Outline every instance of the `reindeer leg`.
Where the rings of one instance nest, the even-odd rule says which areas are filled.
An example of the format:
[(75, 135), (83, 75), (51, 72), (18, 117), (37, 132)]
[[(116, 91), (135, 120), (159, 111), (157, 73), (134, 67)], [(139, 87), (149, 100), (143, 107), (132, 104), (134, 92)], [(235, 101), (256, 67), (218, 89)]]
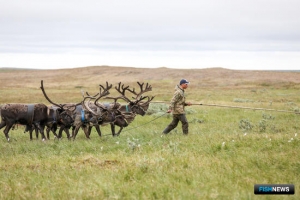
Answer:
[(44, 133), (44, 125), (40, 125), (40, 123), (36, 122), (38, 123), (34, 123), (34, 124), (38, 129), (38, 131), (39, 129), (42, 136), (42, 141), (45, 141), (46, 139)]
[(81, 127), (81, 124), (76, 126), (75, 127), (73, 135), (73, 139), (74, 141), (76, 137), (80, 127)]
[(38, 130), (35, 126), (34, 128), (36, 136), (36, 139), (38, 139), (39, 135)]
[(60, 139), (62, 138), (62, 133), (65, 129), (65, 126), (61, 125), (59, 131), (57, 138)]
[(118, 133), (115, 134), (118, 136), (119, 136), (123, 128), (122, 126), (121, 126), (118, 132)]
[(100, 127), (97, 123), (97, 125), (95, 125), (96, 130), (100, 138), (102, 136), (101, 129), (100, 131)]
[(47, 139), (50, 140), (50, 132), (51, 128), (49, 127), (47, 127), (46, 130)]
[(29, 125), (26, 125), (24, 132), (25, 133), (31, 130), (30, 128), (29, 130)]
[(86, 136), (86, 138), (90, 139), (89, 134), (90, 136), (90, 132), (89, 132), (91, 128), (90, 127), (88, 124), (86, 127), (86, 125), (81, 128), (83, 129)]
[(10, 141), (9, 135), (8, 134), (13, 125), (14, 124), (6, 124), (6, 126), (3, 132), (4, 132), (5, 135), (8, 142)]
[(74, 132), (75, 126), (72, 126), (72, 133), (71, 138), (75, 137), (74, 136)]
[(65, 127), (64, 126), (64, 130), (67, 136), (68, 140), (72, 139), (71, 138), (69, 133), (69, 129)]
[(49, 141), (50, 137), (50, 131), (53, 133), (55, 138), (59, 138), (59, 137), (56, 133), (57, 127), (57, 123), (52, 123), (51, 126), (46, 129), (47, 133), (47, 138)]
[(24, 133), (29, 132), (30, 138), (30, 142), (33, 138), (32, 136), (33, 128), (33, 124), (31, 127), (28, 125), (26, 125), (24, 132)]
[(92, 126), (88, 126), (88, 134), (90, 137), (91, 134)]
[(114, 123), (110, 123), (111, 127), (112, 135), (114, 138), (116, 136), (115, 131), (115, 124)]
[(31, 140), (33, 140), (32, 134), (33, 130), (32, 126), (29, 130), (27, 129), (28, 125), (26, 125), (26, 129), (29, 131), (30, 139)]
[(62, 137), (62, 133), (64, 129), (65, 131), (65, 126), (63, 125), (61, 125), (59, 130), (58, 137), (57, 135), (58, 139), (61, 139)]

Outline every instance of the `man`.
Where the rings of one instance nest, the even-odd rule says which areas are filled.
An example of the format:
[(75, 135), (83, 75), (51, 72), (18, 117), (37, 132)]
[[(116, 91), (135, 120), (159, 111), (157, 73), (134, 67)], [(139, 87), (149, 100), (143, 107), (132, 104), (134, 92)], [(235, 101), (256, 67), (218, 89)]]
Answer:
[(187, 135), (188, 133), (188, 122), (184, 110), (185, 106), (190, 106), (191, 104), (190, 102), (186, 103), (185, 101), (185, 97), (184, 93), (185, 89), (187, 89), (189, 82), (185, 79), (181, 79), (179, 85), (176, 86), (174, 95), (170, 103), (169, 109), (168, 109), (167, 113), (171, 113), (171, 111), (173, 115), (173, 119), (171, 123), (167, 126), (163, 132), (163, 134), (167, 134), (176, 127), (177, 127), (179, 121), (181, 121), (183, 134)]

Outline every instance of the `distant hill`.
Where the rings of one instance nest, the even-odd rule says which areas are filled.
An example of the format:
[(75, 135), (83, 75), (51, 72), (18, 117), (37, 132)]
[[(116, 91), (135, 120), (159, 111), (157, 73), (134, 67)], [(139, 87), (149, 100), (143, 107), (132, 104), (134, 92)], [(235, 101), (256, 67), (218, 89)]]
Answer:
[(93, 66), (89, 67), (85, 67), (68, 69), (42, 70), (11, 68), (0, 68), (0, 78), (3, 86), (24, 86), (24, 82), (29, 86), (35, 82), (44, 79), (49, 85), (65, 85), (69, 86), (74, 85), (78, 85), (78, 81), (82, 84), (89, 85), (107, 81), (117, 83), (121, 81), (129, 83), (139, 81), (163, 81), (162, 83), (176, 84), (181, 78), (186, 78), (194, 84), (201, 86), (230, 86), (248, 84), (252, 83), (259, 84), (267, 84), (300, 83), (300, 71), (286, 71), (288, 70), (280, 71), (234, 70), (219, 68), (193, 69), (173, 69), (164, 67), (160, 68), (143, 68), (103, 66)]
[[(41, 80), (43, 80), (45, 89), (56, 102), (79, 102), (82, 98), (81, 91), (87, 91), (95, 95), (99, 90), (99, 84), (105, 85), (106, 81), (115, 86), (120, 82), (133, 88), (139, 89), (137, 81), (152, 84), (153, 90), (150, 95), (155, 95), (157, 99), (169, 100), (170, 96), (172, 95), (174, 86), (179, 83), (180, 79), (184, 78), (191, 82), (189, 91), (193, 91), (188, 95), (192, 95), (194, 100), (201, 99), (205, 92), (208, 96), (210, 93), (219, 93), (225, 90), (233, 91), (243, 89), (255, 91), (260, 88), (284, 88), (300, 88), (300, 73), (292, 71), (263, 71), (241, 70), (232, 70), (221, 68), (191, 69), (172, 69), (164, 67), (160, 68), (143, 68), (103, 66), (93, 66), (89, 67), (85, 67), (69, 69), (43, 70), (28, 69), (6, 68), (0, 69), (0, 104), (10, 102), (46, 102), (46, 101), (40, 90)], [(111, 92), (113, 96), (118, 95), (113, 88)]]

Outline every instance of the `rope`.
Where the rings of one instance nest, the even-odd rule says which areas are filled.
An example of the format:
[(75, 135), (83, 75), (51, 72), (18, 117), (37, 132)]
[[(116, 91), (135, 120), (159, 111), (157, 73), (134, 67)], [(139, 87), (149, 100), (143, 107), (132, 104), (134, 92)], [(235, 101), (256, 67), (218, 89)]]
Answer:
[(152, 120), (145, 123), (139, 126), (134, 127), (130, 129), (127, 129), (121, 132), (125, 132), (130, 130), (135, 129), (150, 123), (162, 117), (168, 113), (166, 111), (165, 113), (153, 119)]
[[(135, 129), (146, 125), (147, 124), (148, 124), (162, 117), (168, 113), (166, 111), (165, 113), (153, 119), (152, 120), (145, 123), (139, 126), (134, 127), (129, 129), (127, 129), (121, 132), (124, 133), (122, 132), (127, 132), (127, 131)], [(101, 135), (103, 136), (107, 136), (112, 134), (105, 134), (107, 135)]]

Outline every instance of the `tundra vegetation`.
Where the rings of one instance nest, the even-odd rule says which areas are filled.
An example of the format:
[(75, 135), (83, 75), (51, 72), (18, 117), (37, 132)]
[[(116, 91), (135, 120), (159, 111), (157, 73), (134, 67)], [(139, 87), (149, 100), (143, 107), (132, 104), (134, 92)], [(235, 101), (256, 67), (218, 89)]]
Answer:
[[(39, 139), (28, 141), (28, 133), (24, 134), (24, 126), (16, 126), (10, 133), (11, 142), (7, 142), (2, 128), (0, 138), (0, 199), (176, 199), (300, 199), (300, 156), (299, 152), (300, 142), (300, 115), (291, 113), (195, 105), (187, 108), (187, 117), (189, 121), (189, 136), (183, 136), (180, 125), (168, 135), (162, 136), (161, 132), (171, 120), (171, 114), (165, 114), (168, 104), (162, 103), (151, 103), (146, 115), (142, 117), (137, 115), (132, 123), (124, 129), (119, 137), (112, 137), (109, 125), (101, 128), (102, 138), (92, 129), (91, 140), (86, 139), (85, 134), (80, 129), (75, 141), (64, 138), (60, 140), (51, 139), (43, 142)], [(300, 112), (300, 72), (250, 71), (227, 70), (219, 68), (195, 70), (178, 70), (164, 68), (152, 69), (144, 69), (100, 66), (83, 68), (59, 70), (0, 70), (0, 104), (15, 103), (40, 103), (49, 104), (40, 90), (40, 80), (47, 82), (47, 92), (56, 103), (79, 102), (82, 98), (80, 90), (88, 91), (93, 94), (98, 91), (98, 85), (108, 81), (114, 85), (121, 81), (132, 86), (138, 81), (152, 84), (151, 96), (155, 96), (154, 101), (168, 102), (172, 96), (174, 87), (181, 78), (187, 78), (191, 83), (187, 91), (187, 100), (197, 103), (273, 109)], [(295, 184), (295, 195), (270, 195), (258, 196), (254, 195), (254, 184), (289, 184)]]

